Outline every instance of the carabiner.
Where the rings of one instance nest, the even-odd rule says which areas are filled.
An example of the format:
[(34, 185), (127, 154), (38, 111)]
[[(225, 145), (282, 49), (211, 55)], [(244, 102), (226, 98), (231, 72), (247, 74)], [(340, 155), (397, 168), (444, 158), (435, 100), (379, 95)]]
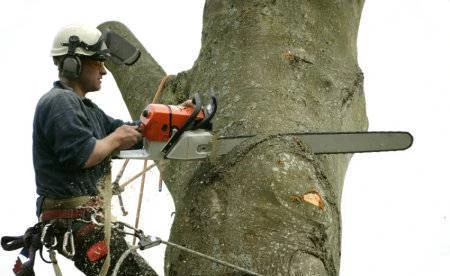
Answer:
[(64, 235), (62, 249), (63, 253), (69, 258), (72, 258), (75, 254), (74, 236), (73, 235), (72, 229), (69, 229)]
[(97, 226), (104, 226), (104, 224), (97, 221), (96, 216), (97, 218), (98, 213), (93, 213), (91, 216), (91, 223)]
[(50, 245), (50, 243), (46, 241), (47, 237), (47, 232), (49, 228), (50, 227), (54, 224), (51, 223), (49, 223), (45, 225), (42, 231), (41, 238), (41, 243), (48, 248), (55, 248), (57, 244), (57, 240), (56, 236), (53, 235), (53, 244)]

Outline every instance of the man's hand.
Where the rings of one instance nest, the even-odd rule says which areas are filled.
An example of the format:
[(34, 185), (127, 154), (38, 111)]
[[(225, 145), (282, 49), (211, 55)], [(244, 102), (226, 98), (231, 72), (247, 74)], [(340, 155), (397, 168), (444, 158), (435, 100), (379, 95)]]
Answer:
[(138, 130), (138, 126), (122, 125), (109, 135), (103, 139), (97, 140), (94, 148), (87, 161), (86, 162), (84, 167), (87, 168), (91, 167), (99, 163), (112, 153), (115, 150), (120, 150), (127, 149), (131, 147), (137, 143), (142, 137), (141, 133)]
[(115, 149), (119, 149), (122, 150), (127, 149), (131, 147), (137, 143), (141, 138), (142, 140), (142, 136), (140, 132), (138, 132), (138, 126), (135, 126), (123, 125), (119, 127), (110, 135), (113, 135), (118, 145)]
[(194, 108), (195, 106), (192, 101), (193, 100), (189, 99), (185, 101), (179, 106), (184, 107), (189, 107)]

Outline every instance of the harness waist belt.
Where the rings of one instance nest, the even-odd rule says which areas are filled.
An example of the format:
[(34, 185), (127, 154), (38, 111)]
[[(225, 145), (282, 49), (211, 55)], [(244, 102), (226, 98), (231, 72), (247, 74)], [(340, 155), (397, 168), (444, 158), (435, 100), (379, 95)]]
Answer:
[(51, 210), (43, 211), (40, 216), (40, 221), (47, 221), (55, 219), (68, 219), (79, 218), (81, 217), (88, 212), (89, 212), (89, 209), (85, 208), (78, 208), (76, 209), (55, 209)]
[(58, 209), (73, 209), (82, 207), (86, 206), (97, 207), (102, 207), (102, 199), (98, 196), (79, 196), (75, 197), (60, 199), (54, 199), (45, 197), (42, 206), (43, 211), (47, 210)]

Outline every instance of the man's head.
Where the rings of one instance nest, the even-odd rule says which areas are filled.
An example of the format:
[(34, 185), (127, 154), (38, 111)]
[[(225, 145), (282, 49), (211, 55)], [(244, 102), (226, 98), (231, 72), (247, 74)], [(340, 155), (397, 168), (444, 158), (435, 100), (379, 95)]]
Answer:
[(101, 77), (107, 73), (102, 62), (106, 59), (107, 49), (102, 34), (97, 28), (81, 25), (69, 25), (59, 31), (54, 40), (51, 52), (55, 65), (57, 65), (60, 73), (60, 79), (70, 82), (78, 87), (72, 87), (80, 89), (82, 93), (86, 94), (87, 92), (100, 90), (101, 84)]

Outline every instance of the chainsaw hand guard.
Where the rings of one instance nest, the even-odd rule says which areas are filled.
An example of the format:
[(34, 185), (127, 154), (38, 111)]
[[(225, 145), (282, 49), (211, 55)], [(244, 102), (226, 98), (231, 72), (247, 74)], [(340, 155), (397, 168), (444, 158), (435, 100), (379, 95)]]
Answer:
[[(197, 92), (192, 98), (192, 102), (195, 106), (192, 113), (182, 127), (173, 134), (170, 139), (161, 151), (165, 158), (168, 153), (172, 150), (173, 146), (178, 142), (181, 136), (185, 131), (189, 130), (200, 129), (204, 126), (209, 125), (211, 120), (215, 113), (216, 107), (212, 108), (214, 112), (205, 117), (197, 124), (195, 124), (195, 120), (197, 116), (202, 110), (201, 99)], [(215, 97), (212, 97), (215, 107), (216, 103)], [(204, 109), (202, 113), (205, 113)]]

